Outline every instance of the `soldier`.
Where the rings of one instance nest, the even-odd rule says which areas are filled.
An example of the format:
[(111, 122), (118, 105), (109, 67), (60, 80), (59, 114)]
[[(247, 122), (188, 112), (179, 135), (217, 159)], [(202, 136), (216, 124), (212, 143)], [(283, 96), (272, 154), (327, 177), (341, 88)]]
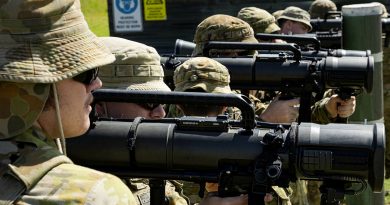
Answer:
[(336, 16), (334, 15), (328, 15), (326, 18), (327, 13), (333, 11), (337, 11), (337, 7), (335, 3), (333, 1), (329, 0), (315, 0), (311, 5), (309, 9), (309, 13), (311, 18), (314, 19), (318, 18), (323, 19), (328, 18), (336, 18)]
[[(116, 61), (113, 63), (100, 68), (99, 77), (104, 83), (103, 88), (133, 90), (158, 91), (163, 91), (168, 92), (172, 90), (163, 82), (164, 72), (160, 62), (160, 56), (154, 48), (141, 43), (115, 37), (100, 37), (101, 41), (109, 48), (116, 57)], [(166, 116), (164, 108), (161, 104), (156, 104), (146, 103), (142, 104), (123, 102), (102, 102), (97, 107), (98, 114), (102, 117), (109, 117), (119, 119), (132, 119), (141, 116), (147, 119), (160, 119)]]
[[(89, 104), (93, 101), (92, 91), (101, 87), (102, 83), (97, 77), (98, 67), (112, 62), (114, 58), (107, 48), (102, 45), (96, 36), (90, 31), (81, 11), (79, 0), (59, 0), (45, 1), (14, 0), (1, 2), (0, 7), (1, 17), (0, 30), (1, 34), (0, 39), (1, 48), (0, 57), (1, 64), (0, 73), (0, 97), (1, 101), (0, 112), (0, 204), (137, 204), (131, 192), (121, 180), (115, 176), (73, 164), (71, 160), (59, 151), (66, 153), (64, 142), (65, 138), (79, 136), (86, 132), (90, 125), (89, 114), (92, 108)], [(56, 146), (57, 139), (62, 139), (62, 146)]]
[(276, 23), (276, 21), (274, 17), (268, 12), (266, 10), (254, 7), (247, 7), (243, 8), (238, 12), (237, 17), (243, 20), (249, 24), (253, 29), (255, 33), (266, 33), (270, 34), (275, 33), (279, 33), (280, 29), (280, 28)]
[[(188, 92), (201, 92), (227, 94), (232, 93), (229, 84), (230, 80), (230, 76), (227, 68), (218, 62), (212, 59), (204, 57), (197, 57), (186, 61), (174, 70), (174, 77), (175, 91)], [(218, 184), (212, 183), (206, 183), (206, 189), (207, 193), (201, 204), (247, 204), (247, 195), (245, 195), (234, 197), (229, 197), (223, 198), (217, 197)], [(222, 114), (226, 111), (227, 107), (223, 106), (207, 105), (178, 105), (179, 109), (186, 115), (195, 116), (216, 116)], [(277, 197), (273, 200), (271, 195), (267, 195), (265, 199), (269, 204), (281, 204), (286, 205), (290, 204), (288, 196), (282, 188), (276, 187), (272, 187), (277, 194)]]
[[(243, 42), (258, 43), (254, 36), (254, 32), (248, 23), (238, 18), (227, 15), (218, 14), (209, 17), (202, 21), (197, 27), (194, 37), (194, 42), (196, 45), (192, 56), (201, 56), (205, 44), (210, 41), (220, 41)], [(295, 105), (299, 104), (299, 99), (285, 100), (279, 100), (276, 97), (269, 106), (263, 103), (256, 97), (250, 94), (249, 96), (254, 104), (256, 113), (263, 121), (279, 123), (285, 123), (295, 121), (298, 116), (298, 109)], [(219, 51), (211, 50), (210, 56), (224, 56), (228, 57), (237, 56), (251, 56), (257, 53), (257, 51), (248, 51), (237, 49), (232, 50), (223, 50)]]
[[(160, 56), (154, 48), (141, 43), (136, 42), (121, 38), (113, 37), (99, 37), (103, 44), (109, 48), (116, 59), (114, 63), (100, 67), (99, 78), (104, 82), (104, 88), (147, 91), (154, 91), (171, 92), (170, 88), (163, 82), (164, 72), (160, 62)], [(146, 103), (114, 102), (98, 102), (96, 107), (98, 115), (102, 117), (120, 119), (133, 119), (137, 117), (142, 117), (146, 119), (160, 119), (165, 117), (164, 107), (160, 104)], [(147, 179), (141, 179), (133, 178), (131, 179), (126, 179), (127, 184), (133, 193), (138, 205), (150, 204), (150, 189)], [(180, 185), (175, 181), (167, 181), (165, 189), (166, 196), (170, 204), (181, 205), (187, 205), (186, 200), (175, 191), (175, 185)]]
[[(242, 20), (231, 16), (218, 14), (211, 16), (202, 21), (197, 27), (194, 38), (196, 45), (193, 54), (194, 56), (198, 56), (202, 55), (204, 45), (209, 41), (221, 41), (244, 42), (249, 42), (256, 43), (257, 41), (254, 37), (254, 33), (249, 24)], [(276, 97), (268, 106), (252, 95), (249, 95), (255, 105), (256, 112), (261, 120), (268, 122), (281, 123), (290, 123), (296, 121), (298, 114), (298, 108), (299, 100), (298, 98), (290, 100), (280, 100)], [(313, 115), (312, 116), (315, 120), (315, 122), (322, 123), (336, 122), (337, 116), (348, 117), (354, 112), (355, 102), (355, 98), (353, 97), (348, 101), (343, 102), (337, 95), (333, 95), (326, 99), (325, 99), (315, 105), (312, 110)], [(220, 55), (227, 56), (235, 56), (252, 55), (256, 53), (256, 51), (244, 52), (241, 50), (213, 51), (210, 56), (216, 56)], [(290, 11), (296, 9), (286, 9), (288, 14), (285, 15), (291, 15)], [(341, 106), (337, 106), (339, 102)], [(304, 10), (299, 9), (300, 12)]]
[(300, 8), (293, 6), (292, 6), (285, 8), (282, 14), (277, 18), (278, 25), (279, 25), (281, 29), (281, 33), (286, 34), (303, 34), (307, 33), (311, 31), (312, 27), (310, 23), (310, 14), (306, 11)]

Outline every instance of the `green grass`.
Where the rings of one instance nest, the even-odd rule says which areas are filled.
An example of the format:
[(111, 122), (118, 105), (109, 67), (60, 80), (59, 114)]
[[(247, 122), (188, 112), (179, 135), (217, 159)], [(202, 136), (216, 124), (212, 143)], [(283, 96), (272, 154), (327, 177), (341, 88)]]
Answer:
[(81, 8), (84, 14), (90, 28), (97, 36), (109, 36), (109, 23), (108, 19), (107, 2), (106, 0), (81, 0)]
[[(81, 0), (81, 4), (82, 10), (85, 16), (89, 26), (92, 31), (98, 36), (109, 36), (109, 25), (108, 16), (107, 5), (107, 1), (103, 0)], [(389, 190), (390, 192), (390, 179), (386, 180), (385, 181), (385, 190)], [(390, 195), (385, 196), (385, 203), (386, 205), (390, 205)]]

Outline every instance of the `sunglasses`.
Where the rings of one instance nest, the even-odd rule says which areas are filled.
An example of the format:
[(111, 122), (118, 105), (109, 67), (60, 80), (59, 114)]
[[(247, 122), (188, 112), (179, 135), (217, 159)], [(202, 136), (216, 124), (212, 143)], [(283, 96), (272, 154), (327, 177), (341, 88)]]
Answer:
[(93, 81), (95, 81), (98, 76), (99, 69), (97, 68), (89, 70), (88, 70), (74, 77), (73, 76), (73, 80), (77, 81), (84, 84), (84, 85), (88, 85), (87, 86), (93, 83)]
[(138, 103), (136, 104), (147, 110), (151, 111), (155, 109), (162, 104), (154, 103)]

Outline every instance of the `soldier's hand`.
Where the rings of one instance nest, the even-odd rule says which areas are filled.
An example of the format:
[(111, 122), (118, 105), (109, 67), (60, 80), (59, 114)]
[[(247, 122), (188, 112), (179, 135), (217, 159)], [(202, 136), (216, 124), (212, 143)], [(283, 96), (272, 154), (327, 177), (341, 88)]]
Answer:
[(268, 106), (260, 116), (261, 119), (266, 122), (279, 123), (290, 123), (296, 121), (298, 117), (299, 113), (299, 98), (295, 98), (290, 100), (279, 100), (279, 95), (274, 98), (274, 99)]
[(356, 100), (355, 96), (351, 96), (351, 98), (346, 100), (342, 100), (338, 95), (332, 95), (329, 99), (327, 103), (325, 105), (326, 108), (332, 118), (336, 118), (338, 116), (344, 118), (346, 118), (350, 116), (354, 113), (356, 105)]

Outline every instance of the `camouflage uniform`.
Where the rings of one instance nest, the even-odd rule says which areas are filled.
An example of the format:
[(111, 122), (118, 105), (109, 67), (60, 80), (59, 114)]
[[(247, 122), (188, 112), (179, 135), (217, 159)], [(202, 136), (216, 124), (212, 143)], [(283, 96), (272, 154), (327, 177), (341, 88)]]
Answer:
[(0, 135), (3, 140), (0, 143), (0, 184), (6, 180), (17, 180), (7, 186), (0, 186), (0, 195), (12, 188), (17, 190), (17, 186), (21, 186), (22, 194), (16, 200), (16, 204), (104, 204), (135, 204), (134, 198), (128, 188), (117, 178), (111, 175), (75, 165), (65, 156), (58, 151), (53, 140), (46, 137), (39, 128), (32, 125), (42, 110), (49, 93), (50, 84), (18, 83), (0, 81), (0, 91), (3, 104), (0, 108), (0, 113), (4, 113), (0, 116), (1, 126)]
[(255, 33), (276, 33), (280, 31), (279, 27), (276, 23), (275, 17), (265, 10), (259, 8), (253, 7), (247, 7), (243, 8), (238, 12), (237, 17), (243, 20), (249, 24), (253, 29)]
[[(210, 41), (224, 41), (239, 42), (258, 43), (254, 36), (254, 32), (250, 25), (244, 21), (238, 18), (231, 16), (227, 15), (218, 14), (209, 17), (202, 21), (197, 27), (194, 38), (195, 48), (193, 52), (193, 56), (201, 56), (204, 44)], [(255, 102), (252, 101), (255, 106), (255, 110), (259, 111), (263, 111), (267, 105), (258, 100)], [(222, 52), (229, 53), (237, 53), (237, 55), (241, 55), (243, 50), (225, 50)], [(238, 116), (239, 114), (238, 109), (234, 109), (229, 113), (233, 116)], [(243, 55), (252, 55), (256, 54), (256, 51), (249, 51)], [(256, 97), (252, 95), (251, 99), (255, 99)]]
[[(209, 93), (232, 93), (229, 86), (230, 80), (230, 76), (226, 67), (218, 62), (212, 59), (204, 57), (198, 57), (188, 60), (178, 67), (176, 69), (174, 72), (175, 91), (185, 91), (191, 89), (201, 89)], [(268, 204), (278, 204), (287, 205), (291, 204), (289, 201), (289, 192), (286, 192), (286, 190), (275, 186), (273, 189), (278, 197), (274, 197), (274, 201)], [(218, 191), (214, 188), (217, 187), (215, 184), (210, 183), (206, 183), (206, 191), (211, 192)], [(193, 187), (191, 190), (187, 190), (185, 185), (184, 187), (184, 191), (190, 191), (189, 193), (187, 192), (186, 195), (196, 196), (198, 194), (198, 190)]]
[[(144, 44), (117, 37), (100, 37), (100, 39), (104, 45), (108, 47), (116, 59), (113, 63), (100, 67), (99, 77), (102, 81), (105, 88), (133, 90), (163, 91), (167, 92), (171, 91), (167, 85), (163, 82), (164, 72), (160, 62), (160, 56), (154, 48)], [(136, 200), (138, 205), (150, 204), (150, 188), (148, 184), (149, 180), (147, 179), (141, 179), (134, 178), (130, 179), (124, 179), (126, 183), (131, 190)], [(169, 200), (170, 204), (181, 205), (187, 204), (187, 200), (174, 190), (182, 188), (181, 186), (173, 181), (166, 181), (165, 194)], [(109, 118), (113, 116), (105, 116)], [(140, 116), (144, 118), (148, 116)], [(109, 114), (106, 111), (105, 115)]]
[(0, 3), (0, 43), (2, 51), (0, 55), (0, 151), (0, 204), (7, 204), (132, 204), (136, 204), (133, 195), (123, 182), (115, 176), (72, 164), (71, 160), (59, 152), (53, 139), (45, 135), (36, 124), (48, 98), (52, 83), (67, 79), (94, 68), (111, 62), (115, 59), (88, 28), (80, 9), (80, 2), (76, 0), (62, 1), (58, 0), (46, 1), (14, 0)]
[[(189, 89), (195, 89), (199, 88), (209, 93), (226, 93), (224, 94), (232, 93), (229, 86), (230, 76), (226, 67), (218, 62), (208, 58), (202, 57), (197, 57), (186, 61), (175, 69), (173, 79), (174, 77), (175, 91), (179, 91), (183, 92)], [(200, 185), (195, 183), (189, 182), (184, 182), (183, 191), (184, 195), (188, 196), (192, 204), (198, 203), (202, 200), (199, 196), (199, 189)], [(169, 115), (175, 117), (179, 117), (183, 115), (182, 111), (178, 109), (174, 106), (171, 106), (169, 110)]]
[[(309, 9), (309, 11), (311, 18), (317, 18), (324, 19), (326, 14), (330, 11), (337, 11), (337, 7), (335, 3), (333, 1), (329, 0), (315, 0), (311, 5)], [(335, 18), (335, 16), (333, 15), (329, 15), (328, 18)]]

